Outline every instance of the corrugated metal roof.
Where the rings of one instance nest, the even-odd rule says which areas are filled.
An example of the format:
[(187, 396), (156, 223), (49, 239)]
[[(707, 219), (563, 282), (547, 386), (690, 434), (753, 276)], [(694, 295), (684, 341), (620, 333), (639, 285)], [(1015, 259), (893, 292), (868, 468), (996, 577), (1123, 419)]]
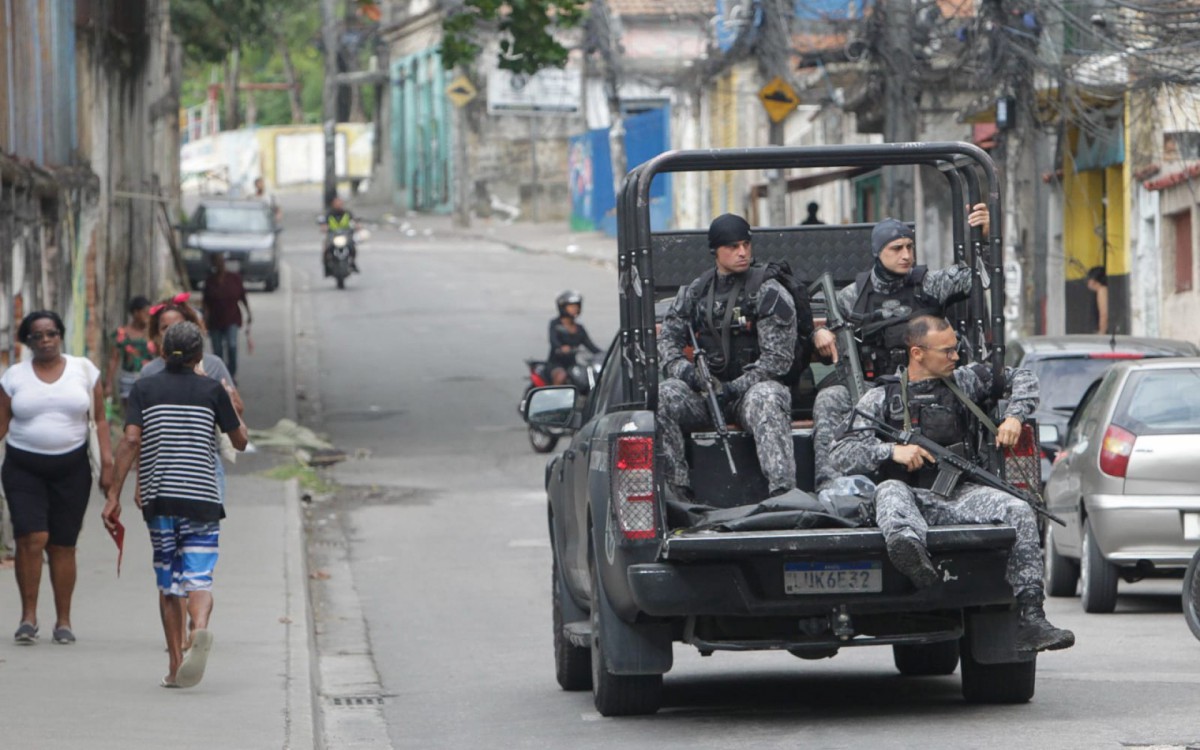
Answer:
[(620, 16), (629, 17), (712, 17), (716, 12), (716, 5), (715, 0), (608, 0), (609, 8)]

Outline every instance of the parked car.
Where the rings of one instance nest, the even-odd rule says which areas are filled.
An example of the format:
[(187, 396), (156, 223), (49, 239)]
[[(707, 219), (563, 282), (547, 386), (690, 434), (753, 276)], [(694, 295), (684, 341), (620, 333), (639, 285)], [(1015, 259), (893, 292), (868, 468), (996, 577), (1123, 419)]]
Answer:
[(209, 273), (212, 253), (225, 253), (227, 270), (239, 273), (245, 282), (262, 282), (267, 291), (273, 291), (279, 285), (279, 235), (281, 228), (276, 224), (273, 210), (267, 203), (255, 200), (205, 199), (196, 209), (188, 223), (181, 227), (184, 237), (184, 260), (192, 287), (198, 289)]
[(1042, 477), (1044, 482), (1049, 475), (1050, 467), (1060, 447), (1068, 421), (1088, 387), (1102, 376), (1114, 362), (1162, 357), (1200, 357), (1200, 348), (1189, 342), (1165, 339), (1125, 336), (1065, 335), (1061, 336), (1035, 336), (1014, 341), (1006, 350), (1006, 364), (1030, 369), (1038, 378), (1041, 391), (1040, 407), (1034, 415), (1039, 427), (1039, 436), (1043, 452)]
[(1052, 596), (1074, 596), (1077, 581), (1081, 581), (1082, 604), (1086, 612), (1111, 612), (1115, 606), (1119, 578), (1130, 582), (1149, 576), (1177, 576), (1183, 574), (1200, 543), (1200, 358), (1162, 358), (1116, 363), (1087, 393), (1068, 425), (1065, 441), (1051, 472), (1045, 492), (1048, 509), (1066, 520), (1066, 527), (1049, 526), (1045, 543), (1047, 591)]

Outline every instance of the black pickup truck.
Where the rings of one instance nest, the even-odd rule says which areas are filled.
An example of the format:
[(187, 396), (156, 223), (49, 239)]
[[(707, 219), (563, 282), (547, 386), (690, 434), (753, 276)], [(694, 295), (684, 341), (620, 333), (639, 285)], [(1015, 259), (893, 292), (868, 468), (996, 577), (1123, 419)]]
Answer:
[[(961, 665), (963, 695), (969, 702), (1024, 703), (1034, 694), (1036, 656), (1015, 651), (1016, 604), (1004, 573), (1015, 533), (1011, 527), (986, 525), (936, 527), (929, 531), (928, 546), (942, 581), (921, 591), (889, 563), (882, 535), (875, 528), (784, 530), (744, 532), (682, 530), (668, 526), (655, 430), (658, 363), (655, 308), (713, 263), (703, 231), (650, 232), (648, 191), (654, 176), (665, 172), (910, 165), (938, 168), (948, 179), (954, 207), (986, 199), (992, 216), (1001, 216), (998, 186), (992, 160), (982, 151), (964, 142), (668, 152), (630, 171), (618, 197), (620, 330), (593, 391), (584, 399), (568, 386), (532, 391), (523, 412), (529, 423), (573, 429), (569, 447), (548, 462), (545, 475), (553, 556), (553, 627), (557, 679), (564, 690), (593, 690), (595, 707), (604, 716), (654, 713), (660, 706), (663, 675), (672, 668), (674, 642), (689, 644), (707, 656), (714, 651), (782, 650), (804, 659), (829, 658), (845, 647), (892, 646), (896, 668), (905, 675), (948, 675)], [(955, 255), (976, 270), (975, 292), (949, 315), (977, 361), (1003, 367), (1002, 248), (997, 220), (986, 238), (966, 225), (965, 212), (953, 210)], [(753, 229), (755, 260), (787, 260), (797, 276), (811, 280), (828, 272), (839, 288), (871, 265), (869, 224)], [(738, 474), (733, 477), (713, 431), (689, 436), (689, 460), (698, 501), (726, 508), (764, 499), (766, 487), (749, 437), (735, 430), (731, 441)], [(811, 384), (794, 392), (794, 434), (799, 488), (812, 490)]]

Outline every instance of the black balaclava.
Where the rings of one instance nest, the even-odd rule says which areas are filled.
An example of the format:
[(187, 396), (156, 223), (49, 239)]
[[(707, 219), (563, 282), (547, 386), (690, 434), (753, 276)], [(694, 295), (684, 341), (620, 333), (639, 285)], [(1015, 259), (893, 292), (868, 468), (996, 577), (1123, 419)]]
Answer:
[(716, 218), (711, 222), (708, 232), (708, 244), (710, 249), (714, 254), (718, 247), (734, 244), (741, 241), (747, 241), (751, 239), (750, 225), (745, 219), (734, 214), (727, 213)]

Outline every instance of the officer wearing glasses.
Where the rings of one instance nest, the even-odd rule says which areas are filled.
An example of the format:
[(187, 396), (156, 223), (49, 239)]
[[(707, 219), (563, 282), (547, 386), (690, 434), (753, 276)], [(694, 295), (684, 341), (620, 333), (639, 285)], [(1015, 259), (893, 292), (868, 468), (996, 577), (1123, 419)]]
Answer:
[[(1002, 523), (1013, 527), (1018, 535), (1008, 561), (1007, 580), (1013, 588), (1019, 607), (1017, 646), (1023, 652), (1068, 648), (1074, 643), (1073, 633), (1048, 624), (1043, 608), (1043, 559), (1035, 513), (1027, 503), (1008, 493), (963, 480), (947, 498), (939, 498), (929, 491), (937, 474), (934, 456), (920, 446), (895, 444), (879, 438), (869, 420), (856, 414), (848, 430), (836, 439), (829, 457), (835, 468), (847, 474), (866, 474), (879, 482), (875, 497), (876, 523), (884, 536), (890, 561), (920, 589), (935, 585), (940, 576), (926, 549), (928, 526), (967, 523)], [(924, 437), (959, 454), (970, 456), (973, 414), (991, 395), (994, 372), (988, 364), (957, 367), (957, 335), (945, 318), (924, 315), (909, 321), (904, 332), (909, 363), (862, 396), (855, 409), (902, 430), (919, 431)], [(1016, 446), (1023, 424), (1036, 408), (1039, 400), (1037, 376), (1025, 368), (1004, 368), (1004, 388), (1009, 398), (1001, 423), (994, 428), (996, 447), (1005, 448)]]

